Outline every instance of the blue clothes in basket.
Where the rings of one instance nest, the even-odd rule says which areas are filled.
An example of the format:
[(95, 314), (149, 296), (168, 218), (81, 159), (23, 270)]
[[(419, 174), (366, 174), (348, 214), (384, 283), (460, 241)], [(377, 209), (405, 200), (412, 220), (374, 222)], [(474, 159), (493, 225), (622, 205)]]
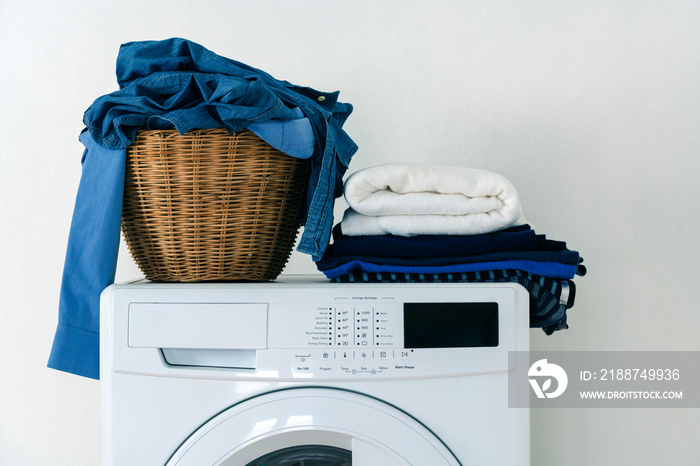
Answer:
[(293, 109), (299, 109), (312, 129), (315, 142), (306, 209), (306, 224), (297, 250), (310, 254), (314, 260), (320, 259), (329, 240), (333, 221), (333, 199), (342, 195), (342, 178), (357, 147), (342, 127), (352, 111), (352, 105), (338, 101), (339, 92), (322, 92), (275, 79), (267, 73), (239, 62), (220, 56), (193, 42), (178, 38), (168, 40), (132, 42), (121, 46), (117, 59), (117, 78), (120, 90), (97, 99), (85, 113), (83, 122), (98, 144), (114, 149), (125, 148), (132, 142), (138, 129), (176, 128), (181, 134), (192, 129), (221, 127), (233, 132), (246, 128), (255, 131), (255, 124), (271, 121), (293, 121), (291, 127), (304, 126)]
[(357, 147), (341, 127), (352, 112), (352, 105), (338, 101), (338, 92), (323, 92), (277, 80), (265, 72), (218, 55), (191, 41), (175, 38), (162, 41), (131, 42), (121, 46), (117, 60), (117, 79), (120, 89), (95, 100), (82, 118), (86, 128), (79, 138), (83, 144), (82, 171), (69, 236), (59, 301), (59, 320), (48, 367), (95, 379), (99, 378), (99, 295), (114, 280), (119, 243), (126, 151), (140, 129), (175, 129), (181, 134), (194, 129), (224, 128), (231, 132), (247, 128), (277, 149), (291, 156), (310, 160), (311, 165), (305, 214), (305, 228), (297, 249), (319, 260), (325, 252), (331, 233), (334, 199), (342, 194), (342, 178)]

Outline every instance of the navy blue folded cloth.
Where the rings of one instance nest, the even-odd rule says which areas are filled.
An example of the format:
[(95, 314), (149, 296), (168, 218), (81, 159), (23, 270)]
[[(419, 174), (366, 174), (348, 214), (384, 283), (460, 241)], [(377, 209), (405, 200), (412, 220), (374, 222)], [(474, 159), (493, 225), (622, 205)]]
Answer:
[(322, 258), (316, 262), (317, 268), (333, 281), (341, 283), (362, 282), (400, 283), (502, 282), (520, 283), (530, 293), (530, 327), (543, 329), (547, 336), (558, 330), (568, 329), (567, 310), (573, 306), (576, 288), (572, 280), (576, 275), (583, 276), (587, 271), (579, 252), (568, 249), (565, 242), (548, 239), (545, 235), (538, 234), (528, 225), (520, 225), (492, 233), (471, 236), (431, 235), (408, 237), (389, 235), (365, 236), (345, 236), (337, 225), (333, 230), (333, 241)]

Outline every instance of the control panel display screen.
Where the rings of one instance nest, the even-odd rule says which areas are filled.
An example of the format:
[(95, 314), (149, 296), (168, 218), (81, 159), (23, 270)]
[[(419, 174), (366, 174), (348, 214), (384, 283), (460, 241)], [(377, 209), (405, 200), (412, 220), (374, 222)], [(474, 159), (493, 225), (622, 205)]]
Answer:
[(471, 347), (497, 347), (499, 342), (498, 323), (498, 304), (494, 302), (460, 302), (438, 303), (404, 303), (404, 348), (448, 348)]

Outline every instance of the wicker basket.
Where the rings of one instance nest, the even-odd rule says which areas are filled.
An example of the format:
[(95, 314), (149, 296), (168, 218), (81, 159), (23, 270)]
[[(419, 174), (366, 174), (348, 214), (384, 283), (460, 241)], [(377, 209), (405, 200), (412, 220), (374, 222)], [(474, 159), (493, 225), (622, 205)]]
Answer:
[(179, 135), (175, 130), (139, 131), (133, 144), (128, 148), (122, 221), (122, 230), (131, 254), (148, 280), (187, 282), (217, 280), (273, 280), (280, 274), (288, 259), (295, 242), (308, 179), (308, 162), (281, 153), (247, 130), (230, 135), (224, 129), (211, 129)]

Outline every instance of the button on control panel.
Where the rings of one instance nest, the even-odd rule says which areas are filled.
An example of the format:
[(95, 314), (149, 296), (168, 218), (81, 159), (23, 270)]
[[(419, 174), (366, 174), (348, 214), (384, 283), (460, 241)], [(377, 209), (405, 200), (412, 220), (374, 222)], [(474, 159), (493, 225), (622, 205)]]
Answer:
[(307, 353), (295, 352), (291, 368), (292, 373), (299, 375), (307, 374), (326, 378), (330, 377), (365, 376), (389, 376), (410, 373), (416, 368), (413, 362), (413, 350), (398, 349), (330, 349), (323, 351), (314, 351)]

